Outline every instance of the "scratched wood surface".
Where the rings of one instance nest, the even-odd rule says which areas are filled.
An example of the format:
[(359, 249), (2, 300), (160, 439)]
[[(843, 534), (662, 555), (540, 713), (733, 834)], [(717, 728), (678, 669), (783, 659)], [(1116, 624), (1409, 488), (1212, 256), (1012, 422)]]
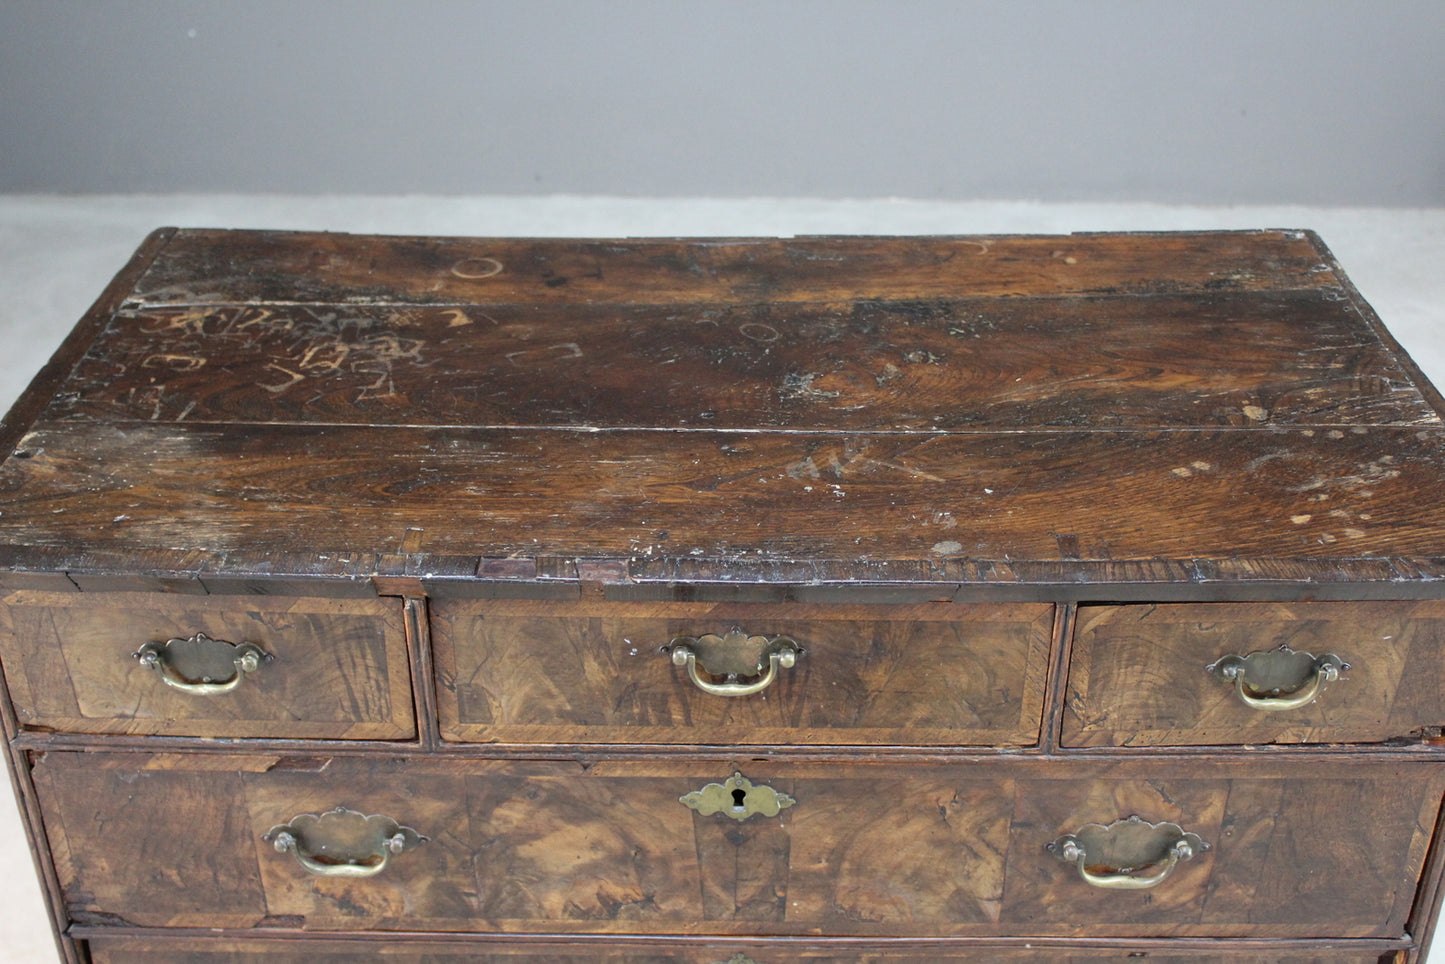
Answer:
[(1052, 561), (1429, 558), (1445, 552), (1445, 526), (1433, 497), (1445, 475), (1445, 432), (1416, 429), (1151, 432), (1063, 432), (839, 437), (831, 434), (573, 432), (405, 427), (50, 423), (25, 437), (21, 455), (0, 466), (0, 537), (18, 545), (120, 553), (175, 546), (224, 552), (290, 553), (313, 559), (359, 551), (503, 557), (580, 556), (646, 563), (731, 557), (739, 582), (752, 569), (777, 561), (839, 560), (866, 572), (872, 563), (908, 560), (939, 564), (953, 560)]
[[(431, 608), (442, 736), (450, 740), (513, 743), (649, 743), (789, 745), (857, 744), (1027, 746), (1038, 742), (1054, 612), (1049, 605), (965, 606), (926, 604), (912, 606), (644, 604), (568, 604), (555, 601), (437, 600)], [(753, 635), (791, 637), (804, 653), (763, 692), (747, 697), (724, 697), (701, 692), (663, 650), (674, 637), (726, 633), (734, 625)]]
[(197, 573), (242, 584), (255, 577), (404, 575), (525, 582), (578, 578), (591, 559), (608, 562), (611, 582), (809, 582), (1126, 583), (1196, 586), (1227, 566), (1235, 579), (1305, 584), (1368, 580), (1433, 592), (1445, 559), (1445, 522), (1427, 508), (1445, 494), (1445, 432), (1439, 402), (1311, 234), (1285, 231), (1038, 237), (579, 241), (395, 238), (264, 232), (180, 231), (157, 240), (159, 250), (87, 350), (0, 470), (0, 554), (11, 572), (66, 572), (80, 584), (142, 569), (158, 580)]
[[(102, 594), (21, 592), (0, 597), (0, 650), (20, 726), (41, 731), (94, 734), (401, 740), (416, 735), (407, 650), (399, 602), (392, 600), (339, 600), (113, 593)], [(273, 657), (228, 693), (200, 695), (167, 685), (155, 670), (141, 665), (132, 656), (141, 645), (199, 634), (233, 643), (253, 642)]]
[[(747, 964), (930, 964), (934, 962), (1016, 962), (1020, 964), (1103, 964), (1136, 961), (1143, 955), (1172, 964), (1210, 964), (1219, 960), (1218, 950), (1123, 947), (1068, 950), (1057, 946), (1029, 947), (981, 943), (908, 949), (884, 950), (866, 945), (841, 948), (798, 948), (795, 941), (784, 944), (722, 942), (706, 946), (612, 945), (530, 943), (526, 946), (508, 948), (493, 944), (401, 944), (384, 948), (383, 959), (394, 964), (451, 964), (460, 960), (473, 964)], [(359, 954), (378, 954), (376, 943), (354, 944), (322, 940), (136, 939), (106, 938), (89, 941), (93, 964), (355, 964)], [(1394, 964), (1395, 959), (1377, 950), (1344, 946), (1326, 950), (1262, 950), (1246, 947), (1228, 959), (1239, 964)]]
[(175, 421), (292, 422), (878, 432), (1175, 426), (1438, 424), (1440, 420), (1375, 333), (1360, 326), (1356, 308), (1325, 290), (1151, 296), (1028, 297), (722, 305), (495, 304), (436, 307), (317, 304), (190, 306), (119, 312), (79, 367), (49, 417)]
[[(1426, 601), (1403, 603), (1368, 602), (1080, 607), (1072, 655), (1062, 742), (1072, 746), (1123, 746), (1291, 743), (1364, 743), (1418, 737), (1445, 724), (1445, 602)], [(1221, 657), (1273, 650), (1282, 646), (1320, 656), (1333, 653), (1350, 666), (1337, 682), (1327, 683), (1314, 703), (1292, 710), (1260, 711), (1239, 700), (1235, 684), (1204, 671)]]
[(136, 284), (129, 304), (279, 303), (294, 302), (457, 304), (606, 302), (612, 304), (718, 302), (814, 301), (984, 295), (1152, 294), (1188, 291), (1339, 287), (1340, 277), (1314, 236), (1298, 231), (1186, 232), (1141, 235), (1104, 234), (1055, 236), (739, 239), (502, 239), (375, 237), (308, 233), (183, 230), (174, 237)]
[[(965, 767), (684, 762), (564, 764), (173, 755), (51, 752), (36, 763), (35, 780), (71, 917), (82, 924), (111, 924), (558, 933), (911, 936), (1394, 938), (1402, 937), (1445, 778), (1420, 762), (1357, 761), (1336, 770), (1314, 762), (1194, 763), (1185, 774), (1174, 762), (998, 761)], [(1134, 815), (1178, 823), (1210, 845), (1147, 892), (1100, 892), (1044, 848), (1061, 834)], [(384, 814), (432, 838), (370, 878), (314, 877), (260, 839), (273, 825), (340, 805)], [(703, 816), (678, 799), (735, 771), (796, 801), (774, 817)]]

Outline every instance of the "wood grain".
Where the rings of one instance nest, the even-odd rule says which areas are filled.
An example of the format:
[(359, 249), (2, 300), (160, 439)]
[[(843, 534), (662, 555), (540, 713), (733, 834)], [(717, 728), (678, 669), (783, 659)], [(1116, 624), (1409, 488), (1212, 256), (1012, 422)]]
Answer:
[[(42, 593), (25, 591), (0, 597), (0, 647), (19, 724), (28, 729), (69, 733), (194, 736), (405, 740), (416, 735), (407, 652), (398, 600), (326, 600), (285, 598), (165, 596), (122, 593)], [(274, 657), (227, 694), (197, 695), (166, 685), (155, 671), (139, 664), (131, 655), (143, 644), (202, 633), (233, 643), (254, 642)]]
[(757, 302), (916, 298), (928, 296), (1119, 293), (1139, 294), (1243, 289), (1339, 287), (1340, 281), (1307, 231), (1269, 231), (916, 238), (854, 237), (771, 239), (499, 239), (377, 237), (308, 233), (183, 230), (137, 283), (131, 305), (300, 302), (432, 304), (599, 303)]
[[(596, 432), (280, 426), (254, 428), (133, 423), (91, 428), (59, 423), (26, 437), (26, 457), (0, 465), (0, 535), (21, 565), (26, 547), (84, 547), (90, 552), (154, 553), (150, 561), (184, 568), (224, 553), (268, 553), (281, 568), (290, 552), (308, 560), (356, 552), (516, 557), (601, 557), (683, 569), (701, 559), (735, 559), (736, 581), (770, 581), (750, 573), (753, 563), (834, 562), (840, 575), (868, 581), (875, 567), (893, 562), (1000, 564), (1026, 582), (1020, 561), (1068, 562), (1085, 575), (1089, 564), (1134, 560), (1178, 565), (1169, 582), (1202, 578), (1199, 566), (1254, 560), (1294, 560), (1319, 579), (1340, 559), (1429, 557), (1442, 552), (1442, 521), (1431, 495), (1445, 485), (1445, 431), (1389, 428), (1365, 431), (1004, 433), (843, 437), (794, 434)], [(1413, 570), (1385, 562), (1383, 579), (1412, 578)], [(72, 564), (85, 569), (83, 555), (70, 548)]]
[[(1430, 601), (1407, 603), (1368, 602), (1081, 607), (1070, 673), (1063, 739), (1067, 746), (1223, 745), (1271, 743), (1368, 743), (1421, 737), (1445, 724), (1445, 603)], [(1350, 666), (1313, 704), (1289, 711), (1260, 711), (1239, 701), (1234, 685), (1204, 671), (1224, 655), (1269, 651), (1284, 645), (1319, 656), (1333, 652)]]
[(1445, 594), (1445, 523), (1427, 509), (1445, 495), (1445, 437), (1437, 396), (1393, 343), (1312, 234), (1283, 231), (1049, 237), (576, 240), (394, 238), (271, 232), (179, 231), (169, 238), (105, 324), (86, 327), (93, 343), (0, 468), (0, 561), (13, 587), (40, 587), (58, 572), (85, 588), (243, 588), (282, 578), (412, 580), (413, 593), (443, 582), (515, 584), (513, 595), (543, 597), (597, 558), (626, 566), (617, 582), (669, 587), (705, 584), (942, 583), (987, 587), (1129, 585), (1208, 596), (1214, 583), (1277, 583), (1293, 593), (1323, 585), (1369, 583), (1378, 594)]
[[(1336, 774), (1309, 762), (1195, 763), (1183, 775), (1175, 762), (998, 761), (965, 767), (823, 764), (657, 762), (596, 765), (408, 760), (246, 758), (54, 752), (36, 764), (36, 781), (73, 918), (148, 926), (249, 926), (265, 915), (311, 929), (593, 933), (963, 937), (1012, 936), (1122, 938), (1193, 937), (1383, 939), (1402, 937), (1445, 778), (1421, 762), (1358, 762)], [(1086, 822), (1108, 823), (1132, 814), (1180, 823), (1212, 846), (1151, 891), (1124, 893), (1096, 891), (1043, 849), (1046, 843)], [(372, 879), (315, 878), (260, 839), (275, 824), (340, 805), (391, 817), (432, 837)], [(735, 770), (797, 800), (775, 818), (702, 817), (680, 804), (679, 797)], [(143, 886), (136, 875), (165, 866), (170, 884)], [(173, 834), (144, 829), (162, 812), (174, 822)], [(245, 886), (187, 885), (231, 878)]]
[[(1147, 776), (1124, 763), (1114, 764), (1069, 787), (1054, 781), (1064, 774), (1056, 769), (1040, 782), (1021, 781), (1009, 855), (1004, 920), (1035, 927), (1042, 933), (1151, 935), (1207, 932), (1222, 936), (1291, 933), (1300, 914), (1323, 924), (1315, 933), (1359, 937), (1400, 935), (1409, 914), (1414, 876), (1396, 877), (1399, 868), (1419, 866), (1439, 804), (1439, 776), (1431, 767), (1400, 767), (1355, 771), (1355, 767), (1304, 769), (1283, 780), (1261, 761), (1244, 761), (1220, 770), (1191, 763), (1186, 776), (1177, 763)], [(1165, 882), (1150, 890), (1127, 892), (1100, 890), (1084, 884), (1073, 867), (1024, 842), (1071, 832), (1086, 823), (1108, 824), (1134, 814), (1152, 822), (1169, 821), (1200, 835), (1211, 849), (1178, 866)]]
[(69, 920), (90, 923), (163, 922), (175, 926), (250, 926), (265, 918), (265, 897), (251, 846), (236, 846), (248, 838), (247, 814), (242, 803), (243, 781), (235, 766), (223, 769), (192, 766), (189, 770), (157, 768), (152, 760), (113, 761), (111, 766), (93, 766), (86, 755), (48, 756), (33, 771)]
[[(796, 941), (786, 944), (718, 943), (707, 946), (685, 945), (549, 944), (537, 942), (511, 946), (490, 942), (465, 945), (443, 943), (388, 943), (383, 949), (374, 942), (355, 943), (321, 940), (144, 939), (111, 937), (89, 940), (93, 964), (354, 964), (360, 954), (375, 955), (394, 964), (446, 964), (463, 960), (472, 964), (728, 964), (738, 953), (760, 964), (928, 964), (932, 962), (1016, 962), (1020, 964), (1103, 964), (1147, 958), (1177, 964), (1212, 964), (1234, 949), (1172, 949), (1155, 944), (1083, 949), (977, 943), (921, 949), (886, 949), (865, 945), (840, 948), (799, 948)], [(1227, 959), (1238, 964), (1397, 964), (1394, 955), (1357, 946), (1344, 945), (1331, 948), (1262, 950), (1243, 947)]]
[[(0, 429), (0, 654), (8, 687), (0, 706), (60, 927), (100, 964), (471, 960), (571, 964), (996, 960), (1408, 964), (1434, 927), (1439, 889), (1445, 627), (1445, 403), (1393, 341), (1314, 234), (1291, 231), (1008, 237), (591, 240), (401, 238), (184, 230), (153, 235)], [(1103, 893), (1045, 848), (1063, 833), (1131, 817), (1179, 823), (1209, 843), (1152, 890)], [(430, 837), (371, 878), (314, 877), (263, 838), (278, 823), (339, 807), (390, 816)], [(728, 630), (797, 637), (806, 653), (764, 695), (726, 700), (701, 693), (659, 649), (672, 637)], [(1202, 670), (1208, 662), (1280, 644), (1336, 652), (1352, 666), (1314, 705), (1261, 720)], [(129, 659), (140, 643), (196, 633), (257, 642), (278, 657), (232, 694), (195, 701)], [(680, 800), (737, 772), (796, 801), (772, 818), (702, 815)]]
[[(1028, 746), (1038, 741), (1052, 618), (1051, 606), (837, 606), (690, 604), (565, 604), (556, 602), (439, 600), (431, 605), (445, 739), (513, 743), (638, 743), (824, 745), (857, 744)], [(741, 698), (718, 697), (699, 691), (663, 650), (674, 637), (726, 633), (734, 624), (755, 635), (792, 637), (805, 653), (763, 693)]]
[(1329, 292), (1309, 290), (1133, 296), (978, 298), (792, 304), (621, 306), (592, 303), (441, 308), (312, 305), (185, 307), (119, 312), (79, 366), (46, 418), (436, 425), (687, 428), (724, 430), (897, 431), (1198, 426), (1439, 424), (1440, 417), (1352, 304)]

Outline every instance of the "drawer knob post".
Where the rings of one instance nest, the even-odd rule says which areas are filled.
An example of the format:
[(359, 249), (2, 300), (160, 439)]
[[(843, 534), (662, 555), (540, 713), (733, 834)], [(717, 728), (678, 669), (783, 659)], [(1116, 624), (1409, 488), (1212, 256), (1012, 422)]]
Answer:
[(262, 837), (280, 853), (291, 853), (306, 871), (316, 876), (339, 877), (370, 877), (384, 871), (393, 856), (419, 846), (429, 838), (382, 815), (368, 816), (344, 807), (338, 807), (322, 814), (301, 814), (287, 823), (272, 828)]
[(1327, 683), (1337, 680), (1341, 672), (1351, 667), (1335, 654), (1326, 654), (1316, 658), (1311, 653), (1295, 651), (1283, 644), (1278, 649), (1252, 653), (1246, 656), (1226, 655), (1205, 669), (1225, 680), (1234, 682), (1237, 696), (1245, 705), (1260, 711), (1282, 711), (1303, 707), (1317, 699)]
[(1171, 874), (1179, 862), (1189, 860), (1210, 847), (1201, 838), (1172, 823), (1151, 824), (1135, 815), (1109, 825), (1089, 824), (1072, 833), (1063, 835), (1048, 845), (1048, 849), (1060, 860), (1076, 865), (1080, 876), (1088, 885), (1104, 889), (1139, 890), (1157, 886)]
[(172, 638), (163, 643), (147, 642), (131, 655), (142, 665), (153, 669), (167, 685), (194, 695), (212, 695), (230, 692), (238, 687), (246, 674), (254, 672), (275, 658), (253, 642), (234, 643), (215, 639), (202, 632), (186, 638)]
[(724, 635), (709, 634), (698, 637), (681, 636), (673, 638), (667, 647), (674, 665), (685, 668), (693, 684), (708, 694), (725, 697), (738, 697), (756, 694), (768, 688), (776, 680), (780, 668), (791, 669), (803, 651), (794, 640), (786, 636), (771, 637), (747, 634), (737, 626)]

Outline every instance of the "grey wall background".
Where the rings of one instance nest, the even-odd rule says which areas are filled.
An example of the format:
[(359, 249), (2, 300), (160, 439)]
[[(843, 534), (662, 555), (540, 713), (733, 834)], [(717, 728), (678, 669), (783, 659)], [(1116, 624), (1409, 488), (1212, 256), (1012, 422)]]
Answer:
[(1445, 3), (1435, 0), (1015, 0), (1011, 3), (928, 0), (427, 0), (354, 2), (150, 0), (0, 0), (0, 192), (594, 193), (636, 195), (972, 198), (1392, 205), (1445, 205)]

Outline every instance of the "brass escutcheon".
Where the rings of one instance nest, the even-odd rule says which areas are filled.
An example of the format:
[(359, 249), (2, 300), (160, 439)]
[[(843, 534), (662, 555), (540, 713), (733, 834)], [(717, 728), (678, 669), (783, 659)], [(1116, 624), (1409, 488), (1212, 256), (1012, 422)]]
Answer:
[(1134, 890), (1151, 888), (1163, 882), (1179, 862), (1189, 860), (1210, 847), (1198, 835), (1185, 831), (1176, 824), (1164, 822), (1152, 825), (1136, 814), (1108, 825), (1088, 824), (1073, 833), (1063, 835), (1046, 846), (1057, 859), (1076, 865), (1081, 878), (1091, 886), (1107, 889)]
[(317, 876), (340, 877), (367, 877), (376, 875), (385, 869), (393, 856), (422, 845), (428, 838), (388, 817), (377, 815), (368, 816), (339, 806), (322, 814), (301, 814), (286, 823), (272, 828), (262, 837), (280, 853), (290, 852), (305, 870)]
[(1246, 705), (1256, 710), (1269, 711), (1289, 710), (1305, 706), (1319, 697), (1326, 683), (1337, 680), (1341, 672), (1351, 667), (1332, 653), (1317, 657), (1307, 652), (1294, 651), (1286, 644), (1274, 650), (1254, 652), (1246, 656), (1226, 655), (1205, 669), (1222, 679), (1234, 682), (1238, 698)]
[(720, 813), (740, 822), (754, 815), (777, 816), (781, 810), (793, 805), (796, 801), (790, 796), (763, 785), (755, 785), (738, 771), (722, 783), (712, 783), (683, 795), (679, 801), (705, 817)]
[(763, 691), (775, 681), (779, 668), (791, 669), (803, 651), (791, 637), (750, 635), (734, 625), (725, 635), (707, 634), (699, 637), (681, 636), (673, 638), (666, 648), (675, 666), (685, 667), (692, 682), (700, 689), (712, 695), (731, 697), (745, 696)]
[(167, 685), (195, 695), (212, 695), (229, 692), (237, 688), (246, 674), (254, 672), (275, 658), (253, 642), (235, 643), (214, 639), (202, 632), (186, 638), (172, 638), (164, 643), (147, 642), (131, 655), (142, 665), (153, 669)]

